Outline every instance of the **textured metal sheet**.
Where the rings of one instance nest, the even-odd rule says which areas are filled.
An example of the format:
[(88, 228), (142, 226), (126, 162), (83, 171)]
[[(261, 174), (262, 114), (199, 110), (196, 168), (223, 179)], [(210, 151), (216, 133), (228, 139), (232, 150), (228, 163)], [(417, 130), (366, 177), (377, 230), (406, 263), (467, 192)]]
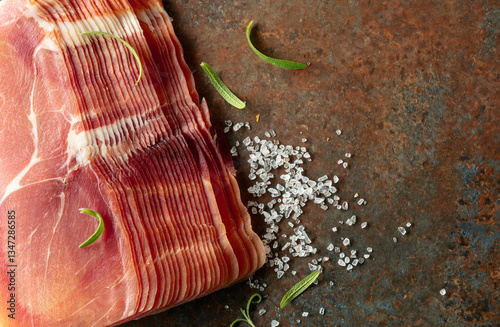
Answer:
[[(357, 192), (369, 202), (366, 206), (353, 205), (349, 212), (370, 223), (366, 231), (359, 228), (342, 229), (342, 234), (353, 239), (352, 249), (374, 248), (373, 259), (350, 272), (338, 266), (326, 247), (330, 242), (338, 243), (339, 234), (330, 230), (343, 216), (336, 210), (323, 211), (315, 206), (308, 206), (302, 220), (322, 254), (331, 256), (318, 284), (283, 310), (276, 309), (284, 292), (309, 271), (306, 260), (292, 260), (298, 274), (277, 280), (273, 268), (262, 268), (255, 276), (270, 286), (262, 294), (268, 296), (262, 303), (254, 306), (252, 316), (257, 326), (269, 326), (272, 319), (278, 320), (281, 326), (292, 326), (299, 318), (302, 326), (498, 326), (500, 319), (499, 285), (500, 281), (500, 166), (499, 61), (498, 56), (500, 9), (496, 1), (314, 1), (308, 0), (276, 1), (210, 1), (178, 0), (165, 3), (196, 79), (200, 95), (207, 99), (214, 124), (223, 124), (224, 120), (252, 123), (252, 131), (226, 134), (231, 144), (247, 135), (261, 135), (271, 127), (277, 132), (279, 141), (298, 146), (304, 136), (315, 160), (306, 166), (307, 174), (316, 178), (326, 173), (341, 176), (340, 195), (347, 199)], [(129, 327), (156, 326), (227, 326), (240, 315), (239, 309), (255, 291), (241, 283), (169, 311), (123, 325)], [(312, 63), (305, 71), (286, 71), (262, 62), (246, 44), (245, 29), (251, 19), (256, 23), (253, 37), (258, 48), (270, 56)], [(235, 93), (248, 102), (247, 109), (239, 111), (226, 104), (209, 83), (199, 66), (202, 61), (208, 62)], [(252, 200), (245, 190), (250, 186), (243, 152), (235, 160), (244, 201)], [(353, 152), (349, 169), (340, 169), (336, 162), (347, 152)], [(407, 235), (401, 236), (396, 229), (409, 221), (413, 224)], [(254, 227), (261, 232), (265, 227), (261, 217), (252, 216)], [(261, 307), (268, 311), (263, 317), (256, 314)], [(317, 314), (319, 307), (326, 307), (325, 316)], [(302, 311), (310, 311), (309, 317), (301, 318)], [(340, 137), (333, 132), (338, 128), (344, 131)], [(439, 292), (443, 287), (448, 293), (442, 297)], [(255, 122), (256, 114), (261, 114), (260, 122)]]

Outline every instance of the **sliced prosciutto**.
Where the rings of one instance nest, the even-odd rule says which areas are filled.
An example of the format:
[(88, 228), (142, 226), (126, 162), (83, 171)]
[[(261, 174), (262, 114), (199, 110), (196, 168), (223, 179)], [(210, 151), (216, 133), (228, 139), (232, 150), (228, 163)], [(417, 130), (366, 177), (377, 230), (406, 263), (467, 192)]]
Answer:
[[(232, 174), (234, 168), (227, 164), (228, 153), (221, 151), (214, 141), (206, 103), (199, 100), (192, 75), (184, 60), (181, 46), (174, 33), (171, 22), (160, 1), (3, 0), (0, 4), (0, 180), (1, 239), (0, 268), (14, 263), (17, 281), (14, 292), (15, 318), (0, 314), (0, 326), (111, 326), (168, 309), (225, 287), (249, 276), (264, 264), (265, 256), (264, 245), (252, 230), (250, 218), (240, 199), (239, 188)], [(80, 207), (97, 211), (103, 217), (105, 228), (101, 237), (85, 248), (78, 248), (97, 228), (98, 220), (79, 212)], [(117, 39), (100, 35), (80, 35), (89, 31), (103, 31), (122, 38), (136, 50), (144, 70), (138, 84), (139, 65), (129, 50)], [(11, 262), (6, 243), (10, 230), (6, 221), (11, 212), (15, 223), (15, 257)], [(3, 300), (9, 299), (10, 275), (3, 272), (0, 276), (0, 293)]]

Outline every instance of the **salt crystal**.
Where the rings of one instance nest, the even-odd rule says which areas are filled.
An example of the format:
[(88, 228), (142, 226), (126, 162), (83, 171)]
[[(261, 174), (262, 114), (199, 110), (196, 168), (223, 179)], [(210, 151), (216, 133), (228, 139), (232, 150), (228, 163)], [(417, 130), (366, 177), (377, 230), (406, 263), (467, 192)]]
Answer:
[(327, 248), (328, 251), (333, 251), (334, 247), (335, 246), (331, 243), (330, 243)]
[(393, 242), (396, 243), (397, 242), (397, 238), (395, 237), (393, 237)]
[(357, 198), (359, 195), (357, 192), (354, 196), (354, 198)]
[(303, 312), (302, 315), (302, 317), (306, 317), (310, 314), (307, 312)]
[(260, 311), (259, 309), (259, 313), (258, 311), (259, 315), (263, 316), (261, 315), (263, 315), (267, 312), (266, 311), (265, 309), (261, 309)]
[(354, 266), (358, 266), (357, 265), (359, 261), (358, 259), (354, 259), (352, 262), (353, 267)]
[(348, 210), (348, 205), (347, 201), (344, 201), (342, 204), (342, 209), (344, 210)]
[(373, 251), (372, 247), (367, 247), (367, 250), (366, 248), (367, 252), (371, 253)]
[(322, 177), (318, 178), (318, 182), (322, 182), (327, 180), (328, 179), (327, 175), (323, 175)]
[(359, 258), (358, 260), (359, 264), (363, 264), (364, 262), (364, 258)]
[(351, 226), (356, 223), (356, 217), (354, 214), (351, 218), (347, 219), (346, 224), (350, 226)]
[(341, 133), (341, 130), (336, 130), (336, 134), (339, 135), (341, 135), (342, 131)]
[(223, 131), (225, 132), (223, 133), (228, 133), (230, 131), (230, 127), (225, 127)]
[(343, 160), (341, 159), (339, 159), (337, 163), (339, 164), (339, 165), (343, 163)]
[(337, 227), (333, 227), (332, 230), (333, 232), (337, 232)]
[(407, 234), (406, 233), (406, 229), (403, 227), (398, 227), (398, 231), (403, 235)]
[(318, 266), (311, 263), (308, 263), (308, 266), (311, 271), (315, 271), (318, 270)]
[(248, 131), (249, 129), (250, 131), (251, 127), (250, 124), (248, 123), (250, 122), (246, 122), (244, 125)]
[(237, 131), (242, 128), (244, 124), (242, 123), (238, 123), (233, 126), (233, 131)]
[(344, 162), (343, 165), (344, 168), (347, 168), (348, 167), (348, 163), (346, 162)]
[(349, 257), (345, 257), (344, 260), (345, 263), (349, 263), (350, 262), (350, 258)]
[(325, 310), (322, 306), (319, 310), (319, 314), (324, 315), (325, 311)]
[(340, 253), (341, 249), (340, 251), (340, 247), (335, 247), (334, 252), (336, 253)]
[(364, 254), (364, 258), (367, 259), (371, 256), (368, 254)]
[(446, 290), (444, 288), (440, 290), (440, 293), (443, 297), (446, 293)]
[(229, 305), (225, 305), (225, 309), (229, 309)]
[(333, 182), (336, 183), (339, 181), (339, 177), (335, 175), (333, 177)]
[(271, 327), (275, 327), (279, 326), (279, 322), (275, 320), (272, 320), (271, 325)]
[(364, 203), (364, 199), (362, 198), (358, 200), (357, 203), (358, 205), (362, 205)]
[(351, 153), (345, 153), (345, 157), (348, 158), (352, 157), (351, 156)]
[(292, 275), (296, 275), (296, 271), (294, 270), (291, 271)]
[(367, 227), (367, 222), (363, 222), (361, 225), (361, 229), (362, 227), (363, 229)]
[(348, 271), (353, 269), (353, 267), (350, 263), (347, 267), (347, 269)]
[(307, 142), (307, 139), (306, 138), (302, 138), (302, 142)]
[(284, 274), (284, 272), (282, 271), (278, 271), (277, 274), (277, 278), (280, 279)]
[(409, 222), (407, 222), (406, 226), (407, 228), (411, 227), (412, 224)]
[(225, 121), (226, 126), (232, 126), (232, 121), (228, 120)]
[(341, 259), (339, 259), (338, 262), (339, 265), (342, 266), (346, 266), (346, 263)]
[(345, 254), (344, 253), (340, 253), (339, 256), (340, 258), (344, 258), (345, 256)]
[(272, 137), (275, 137), (276, 136), (276, 132), (272, 129), (269, 131)]
[(264, 133), (266, 137), (270, 138), (271, 137), (270, 133), (266, 131), (265, 133)]

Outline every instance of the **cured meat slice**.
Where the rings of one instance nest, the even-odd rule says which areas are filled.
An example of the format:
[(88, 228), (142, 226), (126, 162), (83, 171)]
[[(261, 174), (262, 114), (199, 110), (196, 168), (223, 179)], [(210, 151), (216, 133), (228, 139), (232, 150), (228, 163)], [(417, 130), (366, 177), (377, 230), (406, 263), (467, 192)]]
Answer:
[[(5, 0), (0, 3), (0, 198), (0, 212), (6, 217), (10, 211), (15, 223), (15, 257), (9, 256), (6, 245), (0, 249), (0, 266), (5, 267), (10, 264), (22, 281), (14, 286), (15, 318), (0, 314), (0, 326), (111, 326), (164, 310), (220, 289), (249, 276), (265, 262), (265, 252), (262, 242), (252, 230), (250, 218), (240, 199), (239, 190), (230, 166), (214, 141), (206, 103), (200, 103), (192, 75), (183, 58), (182, 48), (174, 33), (171, 22), (160, 1), (132, 0)], [(79, 208), (89, 208), (102, 214), (105, 226), (104, 233), (94, 244), (82, 249), (77, 247), (97, 228), (95, 219), (79, 213)], [(136, 84), (139, 68), (130, 51), (114, 38), (81, 34), (87, 31), (104, 31), (123, 38), (136, 50), (144, 70), (140, 82)], [(0, 274), (0, 294), (6, 299), (10, 280), (9, 274)], [(1, 239), (7, 240), (10, 229), (3, 223), (0, 228)]]

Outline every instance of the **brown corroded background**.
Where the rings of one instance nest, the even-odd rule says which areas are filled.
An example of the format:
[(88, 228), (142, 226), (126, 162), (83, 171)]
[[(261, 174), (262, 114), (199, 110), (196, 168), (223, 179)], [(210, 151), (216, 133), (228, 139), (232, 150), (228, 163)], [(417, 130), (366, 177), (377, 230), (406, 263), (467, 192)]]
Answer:
[[(278, 281), (272, 268), (262, 268), (255, 276), (270, 286), (261, 294), (269, 296), (261, 303), (252, 307), (255, 326), (269, 326), (272, 319), (278, 320), (281, 326), (291, 326), (299, 318), (304, 326), (500, 326), (500, 168), (499, 59), (498, 54), (500, 11), (498, 1), (347, 1), (277, 0), (273, 1), (171, 0), (165, 3), (196, 79), (200, 95), (207, 98), (214, 124), (223, 124), (224, 119), (252, 123), (252, 131), (226, 134), (230, 144), (273, 128), (278, 134), (278, 139), (285, 144), (300, 145), (303, 136), (314, 160), (305, 166), (309, 176), (316, 178), (326, 173), (341, 176), (340, 195), (346, 199), (359, 192), (369, 203), (364, 207), (353, 206), (350, 212), (369, 222), (369, 229), (350, 228), (342, 234), (353, 238), (355, 247), (374, 247), (373, 259), (349, 273), (331, 261), (326, 265), (320, 283), (283, 310), (277, 310), (282, 294), (299, 279), (290, 275)], [(128, 323), (127, 327), (160, 326), (227, 326), (240, 315), (239, 309), (255, 291), (241, 283), (164, 313)], [(309, 205), (302, 220), (322, 254), (336, 258), (324, 248), (335, 239), (330, 228), (338, 225), (339, 211), (324, 211)], [(312, 63), (305, 71), (286, 71), (262, 62), (247, 46), (244, 29), (251, 19), (257, 23), (252, 37), (259, 49), (271, 56)], [(202, 61), (208, 62), (235, 93), (248, 102), (247, 108), (241, 112), (226, 104), (209, 83), (199, 66)], [(244, 202), (251, 199), (245, 190), (250, 185), (244, 150), (235, 161)], [(348, 170), (340, 169), (336, 162), (347, 151), (354, 153)], [(293, 267), (301, 276), (307, 273), (307, 260), (293, 260)], [(409, 235), (402, 237), (396, 229), (408, 221), (413, 223)], [(261, 232), (265, 227), (260, 216), (253, 216), (253, 225)], [(325, 316), (318, 315), (318, 307), (326, 307)], [(261, 317), (256, 313), (262, 307), (268, 312)], [(339, 138), (334, 132), (338, 127), (344, 132)], [(310, 311), (308, 318), (299, 317), (303, 311)], [(448, 291), (444, 297), (438, 293), (443, 287)], [(255, 122), (256, 114), (261, 114), (260, 122)], [(400, 240), (393, 244), (394, 235)]]

